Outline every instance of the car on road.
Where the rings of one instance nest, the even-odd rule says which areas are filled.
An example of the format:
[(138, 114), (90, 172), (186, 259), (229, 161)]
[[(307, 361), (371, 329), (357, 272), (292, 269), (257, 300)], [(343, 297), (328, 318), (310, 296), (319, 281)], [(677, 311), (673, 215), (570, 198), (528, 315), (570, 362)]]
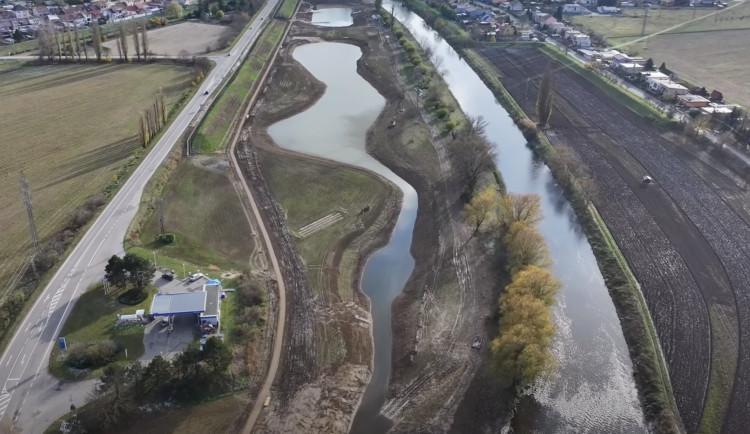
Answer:
[(209, 93), (209, 92), (207, 89), (204, 93), (204, 95), (208, 95)]
[(189, 277), (189, 282), (194, 282), (200, 279), (201, 278), (205, 277), (203, 273), (198, 272), (198, 273), (191, 274)]

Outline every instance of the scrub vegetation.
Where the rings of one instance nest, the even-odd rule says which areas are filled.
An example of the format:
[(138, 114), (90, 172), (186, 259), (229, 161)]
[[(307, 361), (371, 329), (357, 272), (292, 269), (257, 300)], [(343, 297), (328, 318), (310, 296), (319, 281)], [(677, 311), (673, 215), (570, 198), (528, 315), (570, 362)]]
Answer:
[(241, 65), (232, 81), (224, 89), (218, 99), (211, 107), (194, 136), (190, 145), (193, 152), (208, 153), (223, 151), (226, 145), (233, 127), (235, 127), (237, 119), (250, 96), (258, 79), (261, 75), (269, 58), (276, 48), (284, 32), (285, 23), (280, 21), (271, 21), (267, 26), (252, 49), (248, 57)]
[(288, 20), (292, 18), (295, 10), (299, 1), (300, 0), (284, 0), (281, 5), (281, 6), (276, 14), (276, 17), (286, 19)]

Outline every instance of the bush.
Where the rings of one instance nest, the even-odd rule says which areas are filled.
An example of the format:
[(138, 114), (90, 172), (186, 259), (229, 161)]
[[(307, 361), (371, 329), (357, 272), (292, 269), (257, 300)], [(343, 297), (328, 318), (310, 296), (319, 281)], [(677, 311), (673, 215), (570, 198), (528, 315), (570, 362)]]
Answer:
[(148, 296), (148, 291), (143, 288), (133, 288), (118, 297), (118, 302), (125, 305), (136, 305), (144, 301)]
[(534, 122), (527, 118), (521, 118), (517, 123), (517, 124), (525, 138), (530, 141), (536, 139), (538, 134), (538, 129)]
[(163, 244), (168, 245), (175, 243), (177, 240), (176, 234), (168, 232), (160, 235), (159, 234), (158, 241)]
[(121, 351), (121, 347), (115, 342), (110, 340), (86, 345), (76, 345), (70, 348), (66, 357), (65, 362), (68, 366), (78, 369), (95, 369), (106, 365), (117, 360), (117, 354)]
[(444, 119), (448, 116), (449, 112), (444, 108), (440, 108), (436, 113), (437, 117), (440, 119)]
[(401, 29), (397, 29), (394, 31), (394, 35), (399, 39), (399, 42), (403, 36), (404, 38), (404, 31)]

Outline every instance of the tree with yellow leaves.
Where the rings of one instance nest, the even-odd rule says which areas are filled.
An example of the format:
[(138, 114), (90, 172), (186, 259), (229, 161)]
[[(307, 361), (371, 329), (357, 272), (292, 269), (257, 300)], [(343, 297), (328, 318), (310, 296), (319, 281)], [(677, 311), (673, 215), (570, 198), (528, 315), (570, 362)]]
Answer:
[(545, 266), (549, 264), (549, 250), (543, 237), (535, 228), (521, 221), (517, 221), (512, 224), (508, 230), (504, 238), (507, 250), (508, 262), (508, 269), (512, 275), (529, 265)]
[(529, 265), (517, 272), (513, 278), (512, 282), (506, 286), (503, 297), (522, 296), (530, 295), (540, 300), (548, 306), (552, 305), (556, 300), (556, 295), (562, 285), (558, 280), (553, 277), (549, 270), (543, 268), (536, 265)]
[(474, 228), (472, 236), (476, 235), (480, 230), (494, 222), (496, 218), (496, 210), (500, 200), (498, 193), (493, 187), (488, 187), (473, 197), (471, 201), (465, 207), (465, 221)]

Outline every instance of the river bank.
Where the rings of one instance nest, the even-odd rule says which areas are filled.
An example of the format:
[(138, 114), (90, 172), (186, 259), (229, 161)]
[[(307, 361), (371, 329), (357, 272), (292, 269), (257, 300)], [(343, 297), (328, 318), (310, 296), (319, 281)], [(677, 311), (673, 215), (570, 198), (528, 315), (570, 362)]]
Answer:
[[(500, 156), (498, 164), (502, 171), (510, 192), (537, 192), (542, 198), (545, 219), (540, 229), (550, 245), (555, 263), (554, 272), (564, 283), (560, 304), (556, 310), (556, 322), (560, 330), (555, 348), (560, 365), (558, 380), (541, 383), (531, 392), (529, 405), (524, 406), (521, 428), (540, 430), (544, 432), (589, 429), (611, 432), (633, 432), (645, 430), (632, 377), (632, 366), (615, 311), (592, 252), (571, 207), (551, 178), (549, 171), (525, 147), (525, 141), (507, 113), (498, 113), (495, 99), (471, 70), (452, 49), (419, 19), (399, 5), (386, 4), (386, 10), (394, 9), (398, 18), (406, 27), (418, 33), (419, 40), (431, 43), (432, 49), (444, 56), (445, 78), (465, 112), (484, 114), (489, 121), (488, 135), (496, 145)], [(460, 432), (467, 427), (471, 430), (498, 429), (498, 413), (494, 405), (498, 398), (487, 392), (491, 389), (486, 378), (476, 375), (471, 389), (466, 394), (468, 400), (457, 415), (453, 430)]]

